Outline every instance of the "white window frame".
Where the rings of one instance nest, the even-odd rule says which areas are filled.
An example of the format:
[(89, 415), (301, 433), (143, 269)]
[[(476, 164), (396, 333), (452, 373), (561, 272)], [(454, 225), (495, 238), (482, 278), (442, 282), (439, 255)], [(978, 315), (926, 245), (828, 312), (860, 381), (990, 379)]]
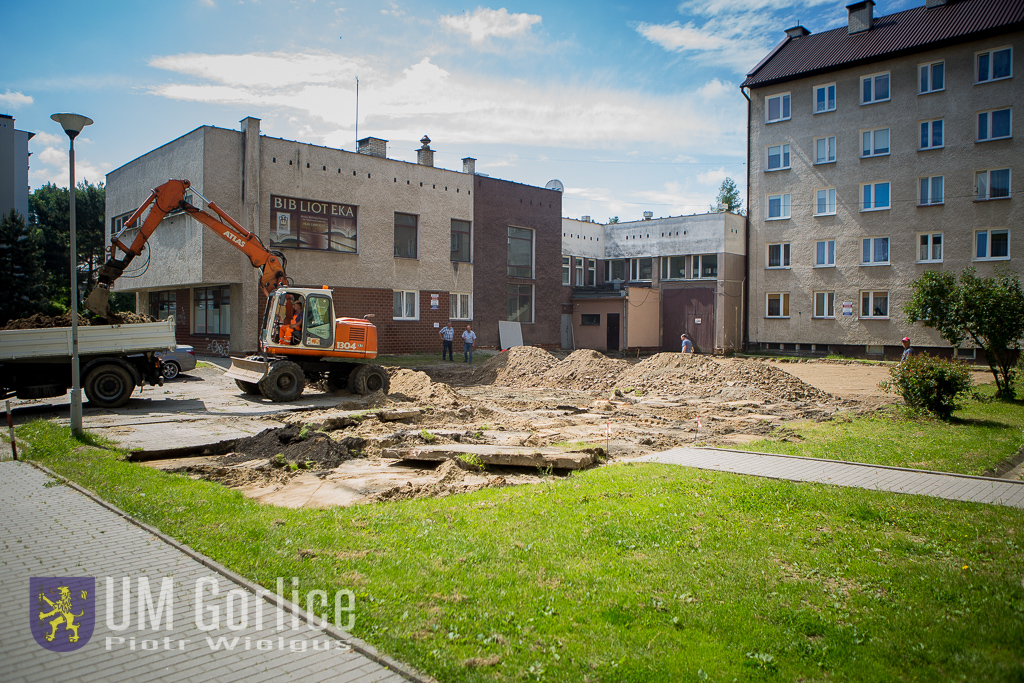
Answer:
[(450, 292), (450, 299), (449, 318), (453, 320), (473, 320), (472, 309), (472, 293), (466, 292)]
[[(974, 257), (973, 261), (1004, 261), (1010, 259), (1010, 236), (1008, 228), (991, 228), (985, 229), (975, 230), (973, 243)], [(993, 234), (1006, 234), (1006, 254), (999, 256), (992, 256), (992, 238)], [(979, 255), (978, 238), (984, 233), (986, 247), (984, 256)]]
[[(686, 268), (687, 256), (680, 256), (664, 256), (660, 257), (661, 269), (661, 280), (682, 280), (686, 279)], [(675, 277), (671, 276), (671, 271), (672, 261), (677, 261), (682, 260), (682, 266), (679, 277)]]
[[(861, 185), (861, 192), (860, 196), (861, 202), (861, 212), (879, 211), (890, 210), (892, 201), (891, 192), (891, 181), (878, 181), (873, 183), (865, 183)], [(883, 206), (878, 206), (877, 191), (877, 187), (883, 185), (888, 186), (888, 203)], [(871, 196), (870, 200), (866, 197), (865, 190), (871, 188)]]
[[(826, 113), (836, 111), (836, 82), (813, 87), (813, 95), (812, 106), (814, 114)], [(818, 95), (819, 91), (825, 91), (824, 104), (824, 108), (819, 108), (818, 103)], [(828, 106), (829, 102), (829, 90), (831, 90), (831, 107)]]
[[(945, 77), (944, 60), (922, 64), (918, 65), (918, 85), (919, 89), (918, 94), (921, 95), (944, 91), (945, 89)], [(934, 87), (934, 67), (942, 65), (943, 82), (942, 87), (938, 88)]]
[[(861, 130), (861, 157), (864, 158), (884, 156), (890, 155), (892, 146), (891, 128), (887, 128), (869, 129)], [(883, 152), (877, 151), (876, 138), (881, 131), (887, 132), (888, 144)], [(865, 150), (864, 140), (865, 136), (870, 136), (870, 143)]]
[[(791, 92), (783, 92), (765, 98), (765, 119), (766, 123), (772, 123), (791, 119)], [(774, 119), (770, 118), (771, 101), (775, 99), (779, 99), (779, 111), (780, 117)], [(788, 108), (789, 114), (785, 113)]]
[[(629, 259), (630, 276), (629, 280), (632, 282), (651, 282), (653, 279), (653, 257), (638, 257)], [(651, 275), (645, 278), (640, 277), (640, 262), (645, 260), (650, 261), (651, 265), (650, 271)]]
[[(919, 138), (919, 143), (927, 143), (919, 145), (919, 151), (938, 149), (944, 147), (944, 119), (938, 119), (922, 121), (919, 124), (919, 131), (921, 134)], [(938, 145), (934, 143), (936, 123), (939, 131), (940, 141)]]
[[(862, 290), (860, 294), (861, 305), (859, 318), (874, 319), (889, 319), (890, 297), (888, 290)], [(875, 294), (884, 295), (886, 302), (886, 309), (883, 315), (879, 315), (874, 314), (875, 304)], [(865, 294), (867, 297), (868, 309), (872, 313), (865, 315), (864, 312)]]
[[(988, 50), (975, 52), (974, 69), (975, 85), (1013, 78), (1013, 51), (1012, 46), (1005, 45)], [(981, 78), (980, 71), (980, 62), (983, 55), (989, 56), (988, 63), (989, 74), (991, 74), (992, 66), (992, 58), (993, 54), (1005, 50), (1010, 50), (1010, 71), (1008, 75), (997, 77), (990, 76), (984, 79)]]
[[(836, 136), (824, 136), (814, 139), (815, 159), (814, 165), (832, 163), (836, 163)], [(820, 141), (824, 141), (826, 154), (824, 160), (819, 159), (818, 154), (818, 145)]]
[[(791, 194), (785, 193), (786, 194), (770, 195), (766, 195), (766, 221), (781, 220), (791, 219)], [(770, 216), (771, 210), (771, 203), (773, 199), (778, 199), (780, 208), (780, 216)]]
[[(835, 240), (819, 240), (815, 242), (815, 247), (814, 268), (835, 268)], [(823, 245), (822, 251), (825, 259), (819, 262), (819, 246)]]
[[(929, 176), (919, 177), (918, 182), (918, 206), (922, 207), (927, 206), (940, 205), (944, 204), (944, 176), (940, 175), (936, 176)], [(940, 190), (938, 199), (935, 198), (935, 181), (939, 180)]]
[[(892, 84), (890, 71), (886, 71), (868, 75), (861, 77), (860, 82), (859, 98), (861, 106), (889, 101), (891, 98)], [(885, 77), (887, 84), (887, 96), (884, 98), (879, 98), (875, 96), (877, 92), (877, 80), (882, 77)], [(872, 99), (866, 99), (864, 95), (864, 86), (866, 81), (872, 81), (871, 89)]]
[[(766, 172), (782, 170), (787, 170), (791, 168), (791, 163), (790, 144), (786, 143), (767, 146)], [(772, 149), (779, 149), (778, 153), (780, 165), (775, 167), (771, 166)]]
[[(393, 294), (402, 294), (402, 315), (395, 318), (393, 310), (393, 320), (410, 320), (414, 321), (419, 320), (419, 290), (393, 290)], [(408, 297), (411, 295), (413, 299), (414, 313), (413, 317), (406, 316), (408, 305)]]
[(584, 259), (579, 256), (574, 257), (575, 286), (580, 287), (584, 286)]
[[(1001, 108), (982, 111), (978, 112), (976, 122), (976, 142), (985, 142), (1012, 138), (1012, 107), (1001, 107)], [(1009, 118), (1009, 122), (1006, 135), (1001, 135), (997, 136), (993, 134), (992, 118), (995, 113), (1003, 111), (1008, 112)], [(982, 137), (981, 127), (983, 118), (985, 121), (986, 137)]]
[[(789, 303), (789, 292), (770, 292), (765, 294), (765, 318), (776, 319), (786, 319), (790, 318)], [(777, 299), (779, 303), (779, 315), (772, 315), (769, 313), (770, 309), (770, 303), (773, 299)]]
[(562, 286), (571, 286), (571, 256), (562, 256)]
[[(891, 242), (889, 236), (872, 236), (861, 239), (861, 247), (860, 266), (881, 266), (890, 265), (891, 253)], [(884, 240), (885, 244), (886, 257), (885, 260), (880, 260), (877, 253), (879, 251), (878, 244), (879, 240)], [(865, 260), (865, 246), (867, 246), (868, 254), (868, 258)]]
[(587, 259), (586, 264), (586, 277), (587, 286), (594, 287), (596, 286), (596, 259)]
[[(943, 233), (925, 232), (917, 233), (917, 263), (939, 263), (943, 262), (943, 254), (944, 244)], [(935, 253), (937, 247), (938, 252), (937, 257)]]
[[(992, 201), (1010, 199), (1012, 196), (1012, 170), (1008, 168), (1002, 168), (998, 169), (991, 169), (976, 171), (975, 176), (975, 201)], [(1005, 196), (991, 197), (991, 173), (1006, 171), (1008, 180), (1007, 187), (1007, 193)], [(983, 194), (979, 191), (982, 186), (979, 182), (980, 177), (984, 177), (984, 186), (985, 190)]]
[[(766, 269), (787, 269), (791, 268), (791, 243), (774, 243), (766, 245)], [(778, 265), (772, 265), (772, 253), (774, 249), (777, 253), (778, 261)]]
[[(719, 266), (717, 258), (717, 254), (693, 254), (691, 260), (691, 279), (703, 279), (708, 280), (717, 279)], [(711, 276), (703, 276), (704, 266), (704, 259), (707, 257), (715, 257), (715, 275)]]
[[(812, 318), (821, 319), (835, 319), (835, 291), (820, 291), (813, 293), (812, 304)], [(822, 306), (819, 308), (819, 301)]]
[[(832, 188), (824, 188), (816, 189), (814, 198), (813, 213), (814, 216), (832, 216), (837, 214), (837, 201), (836, 188)], [(825, 193), (825, 211), (819, 211), (821, 202), (821, 193)]]

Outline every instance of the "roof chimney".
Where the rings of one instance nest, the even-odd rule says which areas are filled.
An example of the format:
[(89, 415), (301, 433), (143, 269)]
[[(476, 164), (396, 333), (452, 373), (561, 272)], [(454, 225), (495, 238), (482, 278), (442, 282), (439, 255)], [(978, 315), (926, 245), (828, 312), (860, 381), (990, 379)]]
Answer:
[(873, 8), (875, 3), (871, 0), (862, 0), (853, 3), (847, 6), (849, 14), (848, 27), (848, 34), (854, 34), (870, 30), (873, 24)]
[(810, 35), (811, 32), (803, 26), (798, 25), (791, 28), (785, 30), (786, 35), (790, 38), (794, 39)]
[(945, 6), (947, 4), (947, 0), (926, 0), (926, 8), (929, 9), (937, 7)]
[(644, 220), (652, 220), (653, 216), (653, 212), (651, 211), (645, 211), (644, 210), (643, 215)]
[(358, 141), (358, 146), (357, 153), (364, 154), (381, 158), (387, 158), (387, 140), (371, 137), (367, 137)]
[(431, 141), (428, 136), (424, 135), (420, 140), (422, 146), (417, 151), (417, 164), (433, 167), (434, 163), (433, 159), (434, 151), (430, 149), (429, 145)]
[(581, 222), (587, 222), (589, 223), (591, 219), (591, 216), (587, 215), (581, 217)]
[(475, 175), (475, 161), (477, 160), (471, 157), (467, 157), (462, 159), (463, 163), (463, 173)]

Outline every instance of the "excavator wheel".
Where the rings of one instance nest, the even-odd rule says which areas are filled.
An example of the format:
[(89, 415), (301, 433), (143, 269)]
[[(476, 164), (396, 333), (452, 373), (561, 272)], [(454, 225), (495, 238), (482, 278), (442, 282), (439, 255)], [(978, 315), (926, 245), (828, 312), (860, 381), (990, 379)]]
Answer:
[(250, 395), (260, 395), (261, 393), (260, 387), (258, 383), (235, 379), (235, 382), (239, 389), (244, 393)]
[(302, 369), (295, 363), (288, 361), (281, 361), (273, 364), (265, 378), (259, 382), (259, 389), (264, 397), (275, 402), (287, 402), (297, 399), (303, 392), (306, 380)]
[(352, 371), (349, 377), (348, 388), (351, 393), (359, 395), (366, 395), (378, 391), (388, 394), (390, 383), (388, 374), (382, 367), (375, 365), (360, 365)]

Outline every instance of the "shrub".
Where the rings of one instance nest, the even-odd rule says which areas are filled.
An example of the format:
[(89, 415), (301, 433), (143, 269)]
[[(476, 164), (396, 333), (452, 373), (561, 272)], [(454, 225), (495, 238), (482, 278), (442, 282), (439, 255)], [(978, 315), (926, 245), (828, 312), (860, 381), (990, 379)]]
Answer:
[(963, 362), (943, 359), (919, 353), (891, 367), (890, 372), (891, 379), (880, 383), (880, 387), (887, 392), (899, 394), (908, 406), (929, 411), (944, 419), (948, 419), (954, 410), (960, 407), (962, 399), (969, 391), (973, 384), (968, 366)]

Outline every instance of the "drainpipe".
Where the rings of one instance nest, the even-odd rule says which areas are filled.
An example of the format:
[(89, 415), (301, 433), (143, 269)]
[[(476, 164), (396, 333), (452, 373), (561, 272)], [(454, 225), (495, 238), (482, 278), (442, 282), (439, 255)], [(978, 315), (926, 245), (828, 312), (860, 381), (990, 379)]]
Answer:
[(741, 93), (747, 101), (747, 157), (746, 162), (747, 180), (746, 184), (748, 205), (745, 218), (745, 252), (747, 260), (744, 276), (744, 282), (741, 296), (742, 328), (742, 344), (744, 352), (749, 350), (749, 313), (747, 309), (749, 301), (750, 246), (750, 181), (751, 177), (750, 164), (750, 142), (751, 120), (751, 100), (745, 88), (741, 87)]

